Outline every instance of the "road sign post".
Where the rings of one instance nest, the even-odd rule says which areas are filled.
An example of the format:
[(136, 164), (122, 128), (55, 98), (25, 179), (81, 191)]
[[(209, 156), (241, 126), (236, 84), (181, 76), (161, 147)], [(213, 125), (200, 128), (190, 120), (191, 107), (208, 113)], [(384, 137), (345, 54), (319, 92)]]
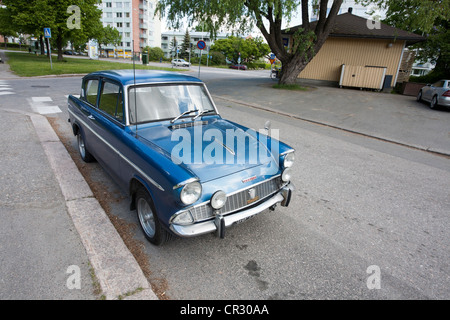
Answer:
[(49, 28), (44, 28), (44, 36), (47, 42), (48, 42), (49, 53), (51, 68), (52, 71), (52, 61), (51, 46), (50, 42), (51, 34), (51, 29)]
[(203, 40), (199, 40), (197, 43), (197, 47), (200, 51), (199, 69), (198, 76), (200, 79), (200, 71), (202, 55), (203, 50), (206, 48), (206, 42)]

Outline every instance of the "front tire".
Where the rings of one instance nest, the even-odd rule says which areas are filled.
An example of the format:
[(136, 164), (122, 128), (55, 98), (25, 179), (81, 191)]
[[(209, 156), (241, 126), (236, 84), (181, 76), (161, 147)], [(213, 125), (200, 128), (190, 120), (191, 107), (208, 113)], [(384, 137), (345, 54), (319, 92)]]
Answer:
[(437, 97), (438, 96), (434, 96), (431, 100), (430, 105), (430, 109), (436, 109), (438, 104)]
[(148, 241), (155, 245), (162, 245), (171, 239), (172, 235), (162, 227), (158, 217), (152, 200), (149, 194), (145, 188), (141, 187), (137, 192), (135, 201), (136, 205), (136, 209), (139, 222), (144, 234)]
[(420, 90), (417, 96), (417, 101), (420, 102), (422, 101), (422, 91)]

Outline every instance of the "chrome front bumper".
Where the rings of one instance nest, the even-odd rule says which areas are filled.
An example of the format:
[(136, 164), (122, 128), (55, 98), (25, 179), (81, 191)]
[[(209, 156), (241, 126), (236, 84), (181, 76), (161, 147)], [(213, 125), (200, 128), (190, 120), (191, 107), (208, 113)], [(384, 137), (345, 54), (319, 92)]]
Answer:
[(215, 232), (222, 239), (225, 235), (225, 228), (232, 226), (234, 224), (242, 222), (277, 204), (281, 204), (282, 206), (287, 207), (290, 201), (292, 192), (294, 188), (291, 183), (283, 188), (277, 193), (258, 205), (254, 207), (226, 215), (216, 215), (214, 219), (190, 225), (184, 225), (170, 224), (170, 230), (180, 237), (190, 237)]

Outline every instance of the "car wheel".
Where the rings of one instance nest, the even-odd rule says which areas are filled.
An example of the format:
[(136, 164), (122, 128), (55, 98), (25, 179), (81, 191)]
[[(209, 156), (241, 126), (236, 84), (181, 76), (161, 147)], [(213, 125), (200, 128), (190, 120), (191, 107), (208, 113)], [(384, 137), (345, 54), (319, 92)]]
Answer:
[(78, 150), (81, 157), (83, 161), (87, 163), (92, 162), (96, 159), (91, 155), (86, 146), (84, 136), (80, 130), (77, 135)]
[(437, 107), (437, 96), (434, 96), (431, 100), (430, 105), (430, 109), (436, 109)]
[(418, 95), (417, 96), (417, 101), (420, 102), (422, 101), (422, 91), (419, 91)]
[(161, 245), (170, 240), (172, 235), (168, 232), (162, 227), (158, 217), (152, 200), (150, 196), (145, 188), (141, 187), (136, 194), (136, 208), (138, 219), (145, 236), (152, 244), (157, 245)]

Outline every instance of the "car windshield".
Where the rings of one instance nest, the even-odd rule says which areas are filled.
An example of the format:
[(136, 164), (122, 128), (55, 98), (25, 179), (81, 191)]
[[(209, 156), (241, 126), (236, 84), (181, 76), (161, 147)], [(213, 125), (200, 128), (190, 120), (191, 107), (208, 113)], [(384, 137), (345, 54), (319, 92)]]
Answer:
[(168, 85), (154, 85), (131, 87), (129, 91), (129, 112), (130, 124), (141, 123), (162, 120), (172, 120), (185, 112), (192, 111), (184, 116), (193, 116), (206, 110), (215, 110), (213, 105), (203, 85), (181, 84), (172, 84)]

